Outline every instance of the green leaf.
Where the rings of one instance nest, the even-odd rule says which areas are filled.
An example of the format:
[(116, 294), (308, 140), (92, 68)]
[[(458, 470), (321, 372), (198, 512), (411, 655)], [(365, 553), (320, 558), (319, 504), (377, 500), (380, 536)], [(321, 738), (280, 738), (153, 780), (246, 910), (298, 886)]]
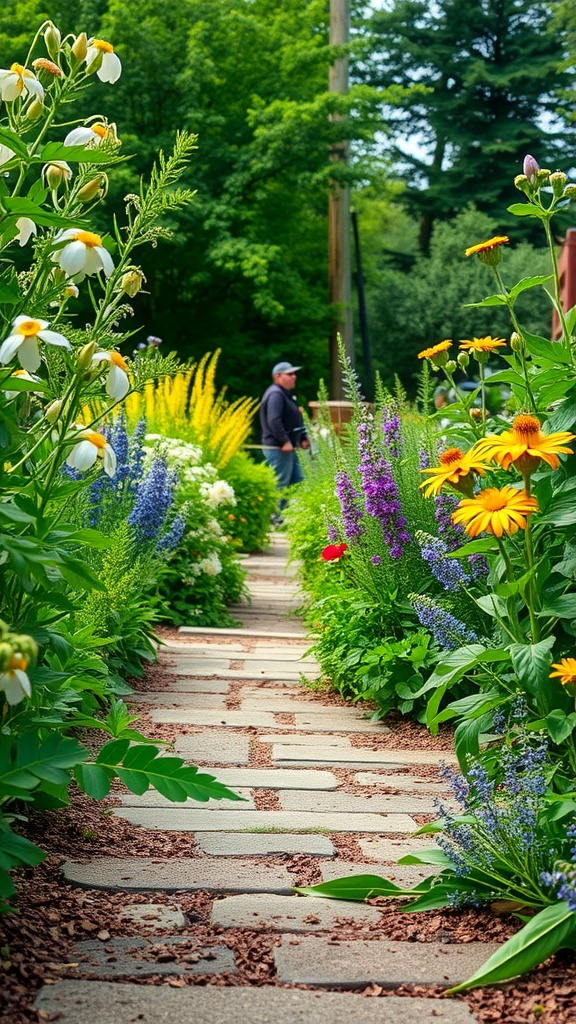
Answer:
[(93, 763), (86, 762), (76, 766), (74, 773), (76, 781), (81, 789), (89, 796), (97, 800), (102, 799), (107, 796), (110, 790), (110, 782), (112, 773), (101, 767)]
[(77, 226), (81, 226), (85, 222), (78, 218), (71, 219), (53, 211), (43, 209), (34, 202), (25, 197), (6, 197), (1, 201), (7, 212), (17, 219), (21, 217), (27, 217), (33, 220), (36, 224), (44, 226), (60, 226), (64, 227)]
[(534, 217), (540, 219), (546, 219), (547, 213), (539, 208), (529, 203), (515, 203), (507, 208), (507, 211), (517, 216), (526, 217)]
[(560, 709), (554, 709), (545, 717), (545, 724), (550, 736), (554, 743), (560, 744), (566, 740), (572, 733), (576, 727), (576, 711), (566, 716), (566, 713)]
[(544, 909), (533, 918), (516, 934), (491, 956), (481, 968), (465, 982), (448, 990), (446, 994), (452, 994), (485, 985), (500, 983), (526, 973), (546, 960), (561, 948), (572, 947), (576, 938), (576, 915), (569, 908), (565, 901), (560, 901)]
[(64, 161), (68, 163), (78, 162), (87, 163), (111, 163), (111, 159), (110, 154), (97, 149), (87, 149), (83, 146), (78, 145), (72, 146), (66, 146), (57, 142), (49, 142), (42, 148), (41, 157), (41, 161)]
[[(104, 764), (111, 768), (122, 761), (130, 746), (130, 741), (125, 738), (112, 740), (104, 745), (99, 752), (96, 759), (96, 764)], [(101, 722), (98, 726), (101, 727)]]
[(499, 306), (503, 306), (507, 305), (507, 300), (505, 295), (497, 293), (495, 293), (478, 302), (468, 303), (463, 303), (463, 307), (472, 308), (488, 307)]
[(536, 614), (540, 617), (553, 617), (571, 619), (576, 619), (576, 593), (560, 595), (548, 601), (542, 609)]
[(492, 717), (489, 713), (476, 718), (467, 719), (460, 723), (455, 730), (454, 737), (455, 751), (462, 770), (466, 768), (469, 755), (473, 757), (478, 757), (480, 753), (480, 738), (481, 734), (489, 729), (492, 723)]
[(472, 541), (464, 545), (453, 552), (447, 553), (446, 557), (453, 558), (461, 558), (478, 553), (493, 552), (497, 552), (497, 546), (494, 540), (486, 538)]
[(536, 644), (512, 644), (509, 649), (514, 669), (520, 682), (532, 695), (539, 697), (543, 692), (547, 694), (549, 687), (549, 672), (552, 659), (551, 651), (555, 641), (555, 636), (549, 636)]
[(0, 143), (6, 146), (14, 152), (17, 157), (28, 158), (28, 148), (18, 134), (6, 128), (0, 128)]
[(549, 274), (550, 275), (539, 275), (525, 278), (520, 281), (509, 290), (509, 295), (513, 302), (521, 293), (530, 288), (543, 285), (548, 281), (552, 279), (553, 275)]
[(373, 896), (395, 897), (402, 895), (409, 895), (416, 896), (428, 889), (431, 880), (427, 880), (413, 889), (409, 890), (404, 890), (392, 882), (378, 875), (362, 874), (355, 876), (343, 877), (313, 886), (295, 887), (295, 891), (305, 895), (353, 901), (362, 901)]

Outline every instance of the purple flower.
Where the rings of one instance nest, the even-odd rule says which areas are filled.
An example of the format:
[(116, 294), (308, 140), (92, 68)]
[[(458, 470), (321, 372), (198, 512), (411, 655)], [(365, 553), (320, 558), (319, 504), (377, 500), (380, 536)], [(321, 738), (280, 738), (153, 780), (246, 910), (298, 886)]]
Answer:
[(406, 528), (406, 519), (401, 513), (401, 505), (396, 484), (393, 478), (390, 465), (384, 455), (375, 448), (368, 423), (361, 423), (358, 428), (358, 444), (360, 456), (359, 472), (362, 480), (366, 512), (380, 522), (385, 542), (392, 558), (401, 558), (406, 544), (410, 543), (411, 538)]
[(400, 455), (402, 440), (400, 430), (400, 420), (397, 407), (395, 404), (388, 407), (384, 407), (383, 411), (382, 430), (383, 430), (384, 442), (389, 454), (393, 459)]
[(134, 527), (141, 540), (149, 540), (156, 539), (159, 535), (168, 512), (172, 504), (174, 489), (176, 481), (174, 474), (168, 471), (166, 460), (158, 457), (153, 460), (149, 472), (140, 485), (136, 501), (127, 521), (129, 525)]
[(348, 539), (361, 536), (365, 531), (361, 522), (362, 518), (361, 498), (359, 493), (354, 487), (348, 475), (341, 471), (336, 474), (336, 495), (340, 503), (341, 512), (344, 531), (344, 536)]
[(527, 154), (524, 159), (523, 164), (523, 173), (529, 180), (531, 184), (534, 184), (536, 176), (540, 169), (539, 165), (535, 158), (529, 154)]
[(448, 550), (447, 546), (443, 540), (432, 536), (422, 531), (417, 531), (416, 538), (420, 546), (422, 557), (428, 564), (432, 573), (447, 591), (455, 591), (459, 589), (469, 580), (458, 559), (446, 557)]
[(382, 560), (381, 556), (376, 554), (371, 557), (371, 561), (373, 565), (378, 566), (381, 564)]
[(420, 622), (430, 633), (437, 644), (444, 650), (452, 650), (469, 643), (476, 643), (478, 638), (475, 632), (471, 630), (462, 622), (430, 598), (422, 595), (410, 595), (412, 606)]
[(183, 537), (186, 525), (186, 517), (180, 512), (175, 518), (169, 531), (161, 537), (157, 545), (157, 551), (160, 552), (166, 551), (167, 552), (174, 550), (179, 544)]

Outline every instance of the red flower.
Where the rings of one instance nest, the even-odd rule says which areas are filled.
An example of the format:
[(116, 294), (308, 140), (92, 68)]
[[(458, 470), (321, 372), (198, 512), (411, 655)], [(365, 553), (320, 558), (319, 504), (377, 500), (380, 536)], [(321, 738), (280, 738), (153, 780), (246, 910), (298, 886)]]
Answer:
[(337, 545), (331, 544), (324, 548), (321, 554), (322, 559), (327, 562), (340, 560), (348, 546), (345, 542)]

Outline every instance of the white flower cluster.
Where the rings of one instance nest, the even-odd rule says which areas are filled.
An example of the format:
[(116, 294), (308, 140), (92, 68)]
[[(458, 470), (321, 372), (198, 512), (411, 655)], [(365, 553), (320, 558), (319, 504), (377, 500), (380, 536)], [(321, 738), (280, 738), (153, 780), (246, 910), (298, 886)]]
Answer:
[[(210, 576), (217, 576), (222, 570), (222, 564), (217, 554), (213, 552), (196, 563), (191, 565), (189, 570), (192, 577), (198, 576), (204, 573)], [(187, 578), (183, 582), (193, 586), (193, 579)]]
[(210, 508), (214, 509), (221, 505), (225, 504), (236, 505), (236, 499), (234, 491), (230, 484), (224, 480), (218, 479), (211, 484), (203, 483), (200, 487), (200, 493)]

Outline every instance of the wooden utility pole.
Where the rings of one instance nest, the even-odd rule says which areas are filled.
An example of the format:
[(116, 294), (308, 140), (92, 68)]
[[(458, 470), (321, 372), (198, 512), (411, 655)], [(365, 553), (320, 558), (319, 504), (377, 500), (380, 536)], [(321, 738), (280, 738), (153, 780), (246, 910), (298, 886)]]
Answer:
[[(341, 371), (338, 359), (338, 334), (342, 337), (346, 354), (354, 366), (354, 345), (351, 300), (350, 225), (350, 188), (333, 179), (329, 199), (329, 301), (337, 307), (337, 315), (330, 338), (330, 398), (341, 400), (344, 396)], [(330, 0), (330, 31), (329, 40), (331, 45), (346, 45), (349, 41), (349, 0)], [(348, 90), (348, 56), (337, 59), (330, 68), (329, 79), (329, 88), (331, 92), (346, 94)], [(332, 144), (329, 158), (335, 163), (347, 163), (349, 158), (349, 147), (346, 140)]]

